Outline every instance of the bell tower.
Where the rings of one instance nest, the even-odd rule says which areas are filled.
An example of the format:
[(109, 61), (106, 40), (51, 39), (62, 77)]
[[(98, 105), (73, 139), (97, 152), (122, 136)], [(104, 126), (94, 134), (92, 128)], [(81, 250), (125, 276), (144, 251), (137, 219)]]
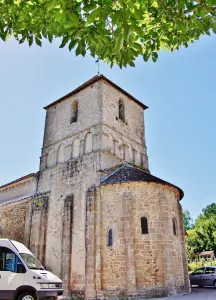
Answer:
[(77, 289), (83, 290), (86, 283), (85, 272), (86, 243), (85, 236), (86, 208), (86, 192), (93, 186), (99, 185), (107, 169), (113, 168), (125, 162), (136, 165), (148, 171), (148, 161), (145, 142), (143, 112), (147, 107), (107, 78), (99, 74), (68, 94), (46, 106), (46, 116), (44, 138), (40, 166), (38, 185), (33, 207), (31, 222), (31, 248), (37, 257), (55, 273), (63, 278), (66, 290)]

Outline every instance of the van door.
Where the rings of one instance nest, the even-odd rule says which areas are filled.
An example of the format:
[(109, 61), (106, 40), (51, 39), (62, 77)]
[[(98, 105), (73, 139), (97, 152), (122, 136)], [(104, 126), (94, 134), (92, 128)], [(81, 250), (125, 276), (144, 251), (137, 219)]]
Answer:
[(13, 295), (17, 288), (23, 285), (24, 283), (26, 270), (22, 263), (16, 254), (11, 250), (5, 247), (0, 247), (0, 299), (2, 300), (2, 299), (6, 300), (7, 299), (11, 300), (13, 299)]

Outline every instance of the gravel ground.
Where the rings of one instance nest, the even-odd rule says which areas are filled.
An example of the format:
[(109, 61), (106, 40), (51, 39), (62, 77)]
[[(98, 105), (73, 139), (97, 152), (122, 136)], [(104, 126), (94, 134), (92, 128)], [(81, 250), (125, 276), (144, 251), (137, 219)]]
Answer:
[[(194, 287), (196, 288), (192, 288), (192, 293), (189, 295), (173, 296), (161, 298), (153, 298), (147, 300), (216, 300), (216, 289), (210, 287), (206, 288), (202, 288)], [(61, 297), (61, 298), (59, 297), (60, 300), (70, 300), (69, 298)]]

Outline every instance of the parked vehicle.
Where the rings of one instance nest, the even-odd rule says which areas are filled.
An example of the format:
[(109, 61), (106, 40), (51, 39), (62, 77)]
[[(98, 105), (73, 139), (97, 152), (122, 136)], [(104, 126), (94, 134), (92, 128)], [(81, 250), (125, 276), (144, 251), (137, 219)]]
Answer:
[(27, 247), (20, 243), (12, 240), (6, 239), (0, 239), (0, 300), (34, 300), (55, 299), (59, 296), (63, 295), (63, 291), (62, 282), (59, 278), (50, 272), (46, 271), (42, 265), (31, 252)]
[(191, 285), (197, 285), (201, 287), (204, 286), (214, 286), (216, 289), (216, 266), (204, 266), (206, 267), (202, 267), (196, 270), (192, 273), (189, 276), (189, 280), (190, 278)]

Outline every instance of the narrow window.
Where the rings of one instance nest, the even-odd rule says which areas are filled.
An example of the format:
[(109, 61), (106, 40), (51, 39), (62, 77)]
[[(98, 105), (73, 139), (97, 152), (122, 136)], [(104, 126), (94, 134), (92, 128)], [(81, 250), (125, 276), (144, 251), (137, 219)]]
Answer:
[(176, 235), (177, 235), (177, 223), (176, 218), (173, 218), (172, 220), (173, 230), (173, 234)]
[(119, 102), (119, 119), (123, 121), (124, 123), (125, 121), (125, 110), (124, 103), (122, 99), (120, 99)]
[(78, 116), (78, 101), (76, 100), (72, 103), (71, 114), (71, 119), (70, 123), (74, 123), (77, 122)]
[(113, 246), (113, 233), (111, 228), (108, 232), (108, 246)]
[(142, 234), (148, 234), (148, 222), (146, 217), (141, 217), (141, 228)]

